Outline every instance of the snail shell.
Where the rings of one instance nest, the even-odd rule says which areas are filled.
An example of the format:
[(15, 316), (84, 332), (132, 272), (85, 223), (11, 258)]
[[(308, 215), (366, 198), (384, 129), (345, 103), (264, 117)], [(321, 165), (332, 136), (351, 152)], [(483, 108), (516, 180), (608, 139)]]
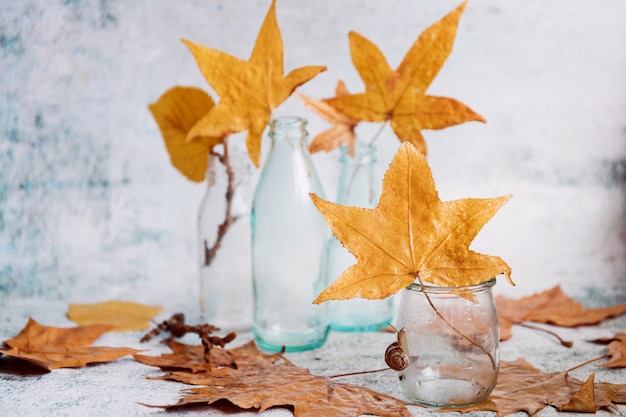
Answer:
[(402, 348), (398, 342), (394, 342), (388, 346), (385, 353), (385, 361), (390, 368), (394, 370), (399, 371), (406, 369), (409, 365), (409, 359), (408, 355), (404, 352)]
[(386, 350), (385, 355), (385, 361), (390, 368), (394, 370), (399, 371), (406, 369), (409, 365), (410, 361), (406, 348), (406, 338), (405, 333), (403, 329), (398, 332), (398, 340), (389, 345)]

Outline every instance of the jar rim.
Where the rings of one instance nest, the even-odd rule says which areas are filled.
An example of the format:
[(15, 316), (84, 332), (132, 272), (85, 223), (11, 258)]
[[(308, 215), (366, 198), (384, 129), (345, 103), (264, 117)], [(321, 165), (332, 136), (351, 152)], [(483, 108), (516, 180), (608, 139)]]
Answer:
[(447, 287), (432, 285), (423, 285), (418, 282), (414, 282), (410, 284), (406, 288), (407, 290), (419, 292), (439, 293), (460, 292), (469, 292), (492, 287), (496, 284), (496, 276), (490, 279), (477, 284), (466, 286), (451, 287)]
[(297, 116), (276, 116), (271, 118), (270, 123), (269, 121), (270, 126), (280, 125), (283, 126), (296, 126), (303, 125), (303, 126), (307, 124), (307, 119)]

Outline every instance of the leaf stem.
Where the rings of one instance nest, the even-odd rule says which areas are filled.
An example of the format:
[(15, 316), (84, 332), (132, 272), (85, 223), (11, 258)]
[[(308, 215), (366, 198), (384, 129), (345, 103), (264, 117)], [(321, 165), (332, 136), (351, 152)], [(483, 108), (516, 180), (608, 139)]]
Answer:
[(388, 367), (384, 368), (365, 371), (360, 371), (348, 373), (340, 374), (329, 376), (329, 378), (336, 378), (343, 377), (360, 375), (365, 374), (376, 373), (386, 371), (392, 369)]
[[(463, 338), (486, 354), (489, 358), (493, 369), (496, 369), (496, 363), (494, 358), (492, 354), (483, 346), (470, 337), (466, 335), (459, 330), (451, 323), (444, 317), (434, 304), (432, 300), (428, 294), (424, 293), (425, 296), (428, 302), (435, 312), (439, 318), (453, 330)], [(421, 285), (423, 286), (423, 283), (419, 276), (417, 278)]]
[(521, 322), (516, 324), (531, 329), (538, 331), (541, 331), (549, 334), (556, 338), (561, 344), (562, 345), (569, 348), (573, 346), (573, 342), (565, 340), (562, 338), (556, 333), (547, 329), (532, 325), (526, 322)]
[(580, 368), (594, 362), (610, 357), (611, 356), (607, 354), (602, 356), (591, 359), (575, 366), (565, 371), (565, 379), (567, 379), (570, 372)]

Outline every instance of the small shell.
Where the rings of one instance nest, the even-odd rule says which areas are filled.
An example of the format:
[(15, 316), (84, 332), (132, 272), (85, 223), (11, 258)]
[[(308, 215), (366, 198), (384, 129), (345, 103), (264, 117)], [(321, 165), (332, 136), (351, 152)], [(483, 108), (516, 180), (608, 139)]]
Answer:
[(398, 342), (394, 342), (387, 347), (385, 354), (385, 361), (390, 368), (394, 370), (399, 371), (406, 369), (409, 365), (409, 359), (408, 355), (404, 352), (402, 348)]

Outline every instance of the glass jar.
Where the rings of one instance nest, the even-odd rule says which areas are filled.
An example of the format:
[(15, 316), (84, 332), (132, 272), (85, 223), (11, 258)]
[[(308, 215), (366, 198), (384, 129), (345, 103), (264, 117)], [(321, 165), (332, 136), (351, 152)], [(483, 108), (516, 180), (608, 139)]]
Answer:
[[(376, 155), (376, 147), (358, 144), (354, 147), (342, 146), (340, 160), (341, 166), (337, 200), (337, 204), (372, 208), (377, 207), (379, 196), (379, 188), (375, 173)], [(347, 331), (374, 331), (390, 324), (393, 316), (392, 297), (381, 300), (356, 299), (332, 301), (328, 302), (330, 326), (332, 330)], [(328, 242), (326, 257), (326, 279), (328, 285), (344, 271), (356, 262), (354, 256), (332, 235)]]
[(403, 291), (400, 303), (396, 325), (402, 335), (400, 346), (409, 359), (407, 368), (399, 371), (400, 385), (410, 401), (430, 406), (445, 407), (462, 407), (485, 401), (496, 384), (499, 364), (499, 328), (492, 288), (495, 283), (495, 278), (477, 285), (464, 287), (441, 287), (412, 284)]
[(218, 327), (224, 331), (241, 331), (250, 330), (252, 326), (252, 284), (250, 238), (250, 206), (249, 201), (251, 164), (246, 154), (229, 154), (227, 150), (222, 156), (210, 155), (207, 173), (207, 188), (200, 205), (198, 217), (198, 236), (200, 283), (199, 288), (200, 320)]
[(323, 218), (313, 204), (309, 193), (315, 193), (323, 198), (323, 190), (310, 156), (307, 143), (306, 120), (296, 117), (278, 117), (270, 121), (271, 148), (259, 178), (253, 201), (251, 219), (254, 298), (254, 312), (253, 331), (256, 343), (262, 350), (279, 351), (284, 347), (286, 351), (298, 351), (317, 348), (325, 342), (328, 332), (327, 305), (315, 305), (311, 303), (325, 286), (321, 266), (324, 246), (330, 233)]

